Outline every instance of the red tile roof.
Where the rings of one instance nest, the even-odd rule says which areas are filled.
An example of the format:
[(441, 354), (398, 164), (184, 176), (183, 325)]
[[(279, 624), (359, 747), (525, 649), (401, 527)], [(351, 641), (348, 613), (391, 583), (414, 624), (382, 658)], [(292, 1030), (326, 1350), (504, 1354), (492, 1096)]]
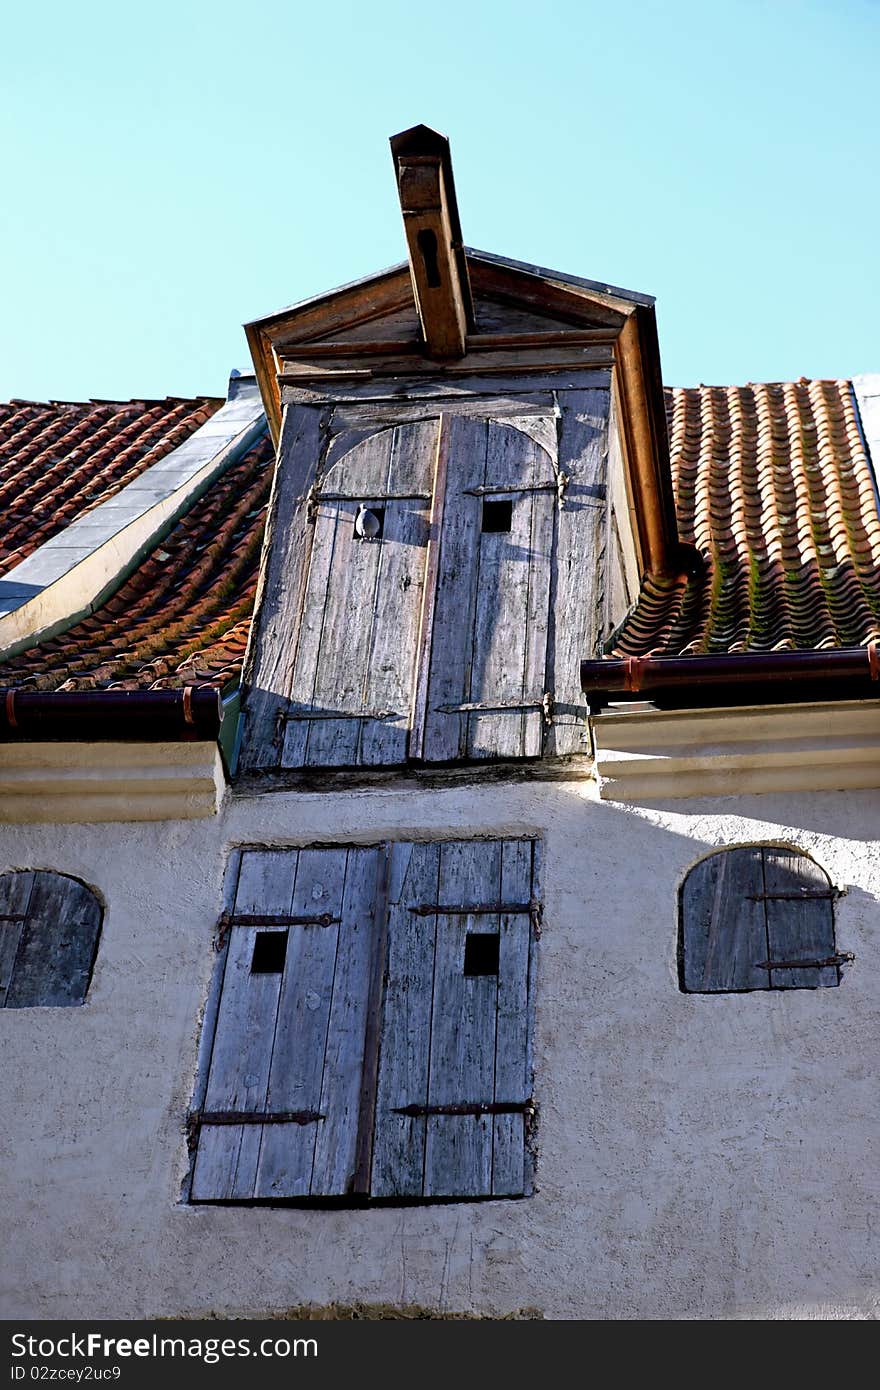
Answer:
[(103, 688), (144, 689), (208, 683), (223, 687), (236, 680), (240, 672), (250, 625), (274, 452), (266, 435), (240, 460), (231, 466), (194, 505), (139, 568), (97, 612), (56, 637), (7, 660), (0, 668), (0, 684), (43, 690), (78, 690)]
[[(860, 645), (880, 638), (880, 526), (873, 482), (848, 381), (804, 381), (780, 384), (667, 390), (673, 476), (682, 538), (699, 548), (706, 561), (702, 574), (663, 584), (649, 581), (610, 649), (615, 655), (776, 650)], [(40, 689), (141, 688), (234, 683), (240, 674), (253, 605), (273, 452), (267, 436), (226, 472), (178, 523), (161, 545), (96, 613), (55, 638), (3, 663), (0, 683)], [(45, 430), (64, 409), (72, 426), (89, 417), (100, 431), (99, 449), (77, 455), (79, 508), (100, 500), (91, 494), (129, 480), (125, 467), (147, 466), (125, 452), (141, 435), (119, 434), (140, 422), (149, 447), (166, 451), (168, 430), (193, 426), (201, 412), (211, 413), (219, 402), (202, 400), (67, 407), (15, 407), (15, 411), (44, 411)], [(40, 469), (23, 471), (27, 488), (38, 485)]]
[(0, 546), (0, 574), (5, 572), (79, 516), (106, 500), (185, 440), (224, 403), (221, 399), (206, 398), (151, 401), (68, 403), (14, 401), (0, 404), (0, 507), (4, 520)]
[(801, 379), (797, 382), (727, 387), (676, 388), (666, 391), (672, 470), (681, 540), (696, 545), (706, 563), (702, 574), (665, 582), (647, 580), (635, 608), (607, 646), (610, 655), (760, 652), (859, 646), (880, 638), (880, 529), (875, 482), (862, 437), (850, 382)]

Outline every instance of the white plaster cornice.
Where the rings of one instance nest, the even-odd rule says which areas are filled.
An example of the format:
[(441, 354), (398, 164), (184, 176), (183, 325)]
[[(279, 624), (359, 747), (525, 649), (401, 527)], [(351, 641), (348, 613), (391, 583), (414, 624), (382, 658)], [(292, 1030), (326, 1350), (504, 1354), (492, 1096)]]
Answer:
[(202, 819), (216, 814), (225, 783), (221, 757), (215, 741), (166, 743), (88, 742), (5, 743), (0, 748), (0, 824), (37, 823), (80, 823)]
[(260, 396), (253, 377), (232, 378), (228, 402), (179, 446), (120, 491), (58, 533), (0, 578), (0, 658), (11, 656), (60, 631), (91, 612), (117, 588), (174, 523), (228, 466), (248, 450), (266, 428)]
[(709, 795), (732, 795), (769, 791), (813, 791), (880, 787), (880, 701), (840, 701), (809, 704), (673, 711), (619, 707), (592, 717), (595, 763), (601, 799), (634, 802)]

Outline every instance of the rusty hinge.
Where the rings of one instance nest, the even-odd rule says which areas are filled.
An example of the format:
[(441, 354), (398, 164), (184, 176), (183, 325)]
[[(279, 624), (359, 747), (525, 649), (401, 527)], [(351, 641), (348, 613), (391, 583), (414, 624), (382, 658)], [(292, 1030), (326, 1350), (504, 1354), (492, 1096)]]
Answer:
[(411, 1104), (406, 1106), (393, 1108), (392, 1112), (411, 1117), (434, 1116), (472, 1116), (528, 1113), (534, 1108), (530, 1099), (523, 1102), (454, 1103), (442, 1105)]
[(769, 960), (755, 963), (756, 968), (775, 969), (795, 969), (818, 968), (837, 966), (852, 962), (855, 958), (853, 952), (842, 952), (823, 959), (803, 960)]
[(311, 1110), (296, 1110), (272, 1112), (256, 1111), (213, 1111), (204, 1110), (192, 1112), (190, 1119), (199, 1126), (207, 1124), (216, 1125), (233, 1125), (250, 1123), (271, 1124), (309, 1124), (325, 1119), (324, 1113)]
[(542, 711), (546, 722), (552, 721), (553, 695), (549, 692), (533, 699), (521, 701), (469, 702), (434, 706), (435, 712), (450, 713), (487, 713), (525, 710), (534, 709)]
[(836, 899), (840, 894), (834, 890), (819, 890), (813, 891), (808, 890), (804, 891), (783, 891), (771, 893), (767, 892), (746, 895), (747, 900), (754, 901), (794, 901), (831, 900)]
[(294, 709), (283, 713), (282, 718), (284, 722), (305, 721), (311, 722), (325, 720), (365, 720), (384, 721), (403, 717), (401, 713), (393, 710), (335, 711), (320, 710)]
[(408, 910), (415, 915), (424, 916), (442, 915), (453, 916), (469, 916), (485, 914), (497, 915), (504, 914), (517, 915), (534, 913), (541, 906), (532, 899), (528, 902), (499, 902), (488, 904), (463, 905), (459, 904), (422, 904), (410, 906)]
[(339, 923), (341, 918), (328, 913), (314, 915), (284, 914), (231, 914), (229, 918), (229, 926), (272, 927), (311, 926), (327, 927)]
[(425, 492), (395, 493), (381, 492), (366, 494), (358, 497), (339, 492), (323, 492), (319, 490), (315, 495), (316, 503), (327, 501), (349, 501), (368, 506), (374, 503), (397, 501), (421, 501), (427, 503), (432, 502), (432, 494)]
[(519, 494), (546, 492), (558, 493), (559, 487), (558, 481), (541, 484), (521, 485), (516, 484), (482, 485), (469, 489), (463, 489), (464, 495), (480, 497), (485, 496)]
[(17, 922), (26, 920), (26, 913), (21, 913), (19, 914), (0, 914), (0, 922)]

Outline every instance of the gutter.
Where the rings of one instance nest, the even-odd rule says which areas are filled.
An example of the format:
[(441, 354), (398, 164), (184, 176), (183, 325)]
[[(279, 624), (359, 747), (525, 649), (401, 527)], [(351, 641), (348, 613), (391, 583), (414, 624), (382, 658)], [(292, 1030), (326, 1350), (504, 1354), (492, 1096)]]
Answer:
[(612, 703), (647, 700), (661, 708), (696, 708), (838, 699), (880, 699), (880, 653), (874, 641), (865, 647), (768, 653), (741, 653), (712, 656), (650, 656), (581, 661), (581, 686), (593, 714)]
[(125, 691), (119, 690), (39, 692), (18, 688), (0, 688), (0, 742), (39, 742), (48, 741), (85, 742), (132, 741), (141, 742), (189, 742), (216, 741), (221, 727), (223, 712), (219, 690), (209, 686), (169, 690)]

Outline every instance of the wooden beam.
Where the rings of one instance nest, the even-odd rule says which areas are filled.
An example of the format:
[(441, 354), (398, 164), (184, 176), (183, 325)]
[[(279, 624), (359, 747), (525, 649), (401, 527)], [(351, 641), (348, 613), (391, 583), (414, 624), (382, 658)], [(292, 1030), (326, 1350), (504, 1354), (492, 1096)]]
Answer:
[(428, 354), (435, 359), (446, 360), (464, 356), (468, 332), (474, 329), (473, 307), (458, 215), (448, 140), (443, 136), (421, 125), (391, 138), (391, 146), (406, 237), (414, 297)]

